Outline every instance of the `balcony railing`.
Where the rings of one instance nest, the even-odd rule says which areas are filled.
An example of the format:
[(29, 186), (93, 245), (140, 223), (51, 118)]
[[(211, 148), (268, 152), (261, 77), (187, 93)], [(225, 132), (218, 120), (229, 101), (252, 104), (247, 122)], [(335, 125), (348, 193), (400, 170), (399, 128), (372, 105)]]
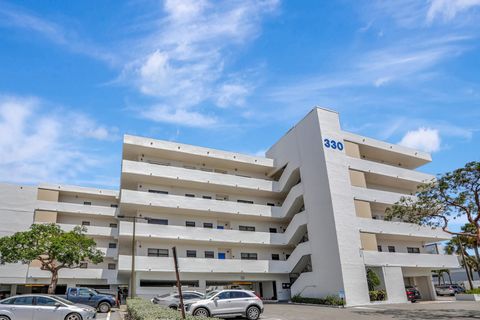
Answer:
[(64, 202), (42, 201), (37, 201), (36, 209), (40, 210), (61, 212), (66, 213), (86, 215), (94, 215), (114, 217), (116, 213), (116, 208), (104, 206), (87, 205), (72, 203)]
[(372, 266), (391, 266), (412, 267), (435, 268), (457, 268), (461, 265), (459, 265), (458, 257), (455, 255), (427, 254), (397, 253), (369, 251), (363, 250), (363, 256), (365, 265)]

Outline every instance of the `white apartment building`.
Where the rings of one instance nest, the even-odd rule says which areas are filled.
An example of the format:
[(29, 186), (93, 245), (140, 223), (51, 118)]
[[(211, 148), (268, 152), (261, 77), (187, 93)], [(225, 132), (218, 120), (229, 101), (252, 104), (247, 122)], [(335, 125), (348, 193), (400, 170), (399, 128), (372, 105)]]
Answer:
[[(106, 253), (105, 262), (100, 265), (87, 265), (82, 269), (64, 271), (60, 276), (61, 285), (94, 285), (99, 288), (112, 289), (129, 284), (132, 264), (132, 241), (135, 218), (135, 294), (148, 297), (173, 288), (175, 277), (171, 247), (175, 246), (178, 252), (182, 283), (200, 290), (222, 286), (239, 286), (252, 289), (266, 299), (285, 300), (296, 294), (308, 297), (323, 297), (327, 295), (344, 295), (348, 306), (370, 304), (365, 270), (372, 267), (382, 279), (380, 287), (386, 290), (389, 303), (406, 302), (405, 285), (416, 285), (425, 299), (435, 299), (430, 270), (459, 267), (456, 256), (432, 254), (426, 245), (449, 239), (449, 235), (442, 231), (397, 221), (383, 221), (384, 210), (404, 196), (414, 194), (417, 185), (434, 177), (414, 170), (432, 160), (429, 154), (342, 131), (337, 112), (315, 108), (267, 151), (265, 158), (160, 140), (126, 135), (124, 139), (120, 192), (69, 186), (39, 185), (31, 221), (57, 223), (67, 230), (76, 225), (86, 225), (89, 233)], [(48, 276), (33, 263), (11, 278), (3, 277), (7, 266), (0, 266), (0, 285), (14, 287), (45, 283)], [(18, 224), (18, 230), (27, 228), (25, 224)], [(13, 219), (10, 211), (6, 219)], [(24, 212), (32, 208), (31, 202)]]

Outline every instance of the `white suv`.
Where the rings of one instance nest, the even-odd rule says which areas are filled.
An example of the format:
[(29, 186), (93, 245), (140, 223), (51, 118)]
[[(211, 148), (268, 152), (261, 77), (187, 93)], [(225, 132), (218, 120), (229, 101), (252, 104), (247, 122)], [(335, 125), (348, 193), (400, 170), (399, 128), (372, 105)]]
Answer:
[(263, 302), (252, 291), (242, 290), (223, 290), (219, 291), (213, 291), (206, 294), (205, 299), (189, 304), (185, 304), (185, 308), (188, 313), (197, 316), (202, 316), (207, 317), (212, 316), (218, 316), (223, 318), (228, 317), (244, 316), (249, 320), (255, 320), (259, 319), (260, 315), (263, 311)]

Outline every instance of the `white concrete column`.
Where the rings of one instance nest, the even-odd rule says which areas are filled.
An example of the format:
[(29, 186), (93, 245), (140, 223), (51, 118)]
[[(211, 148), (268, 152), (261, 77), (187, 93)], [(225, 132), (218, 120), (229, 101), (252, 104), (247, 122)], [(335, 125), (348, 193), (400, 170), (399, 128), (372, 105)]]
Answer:
[(387, 294), (387, 298), (389, 303), (404, 303), (408, 302), (406, 294), (404, 281), (403, 277), (402, 268), (400, 267), (383, 267), (383, 273)]
[(17, 284), (13, 284), (11, 285), (10, 296), (13, 296), (17, 294)]

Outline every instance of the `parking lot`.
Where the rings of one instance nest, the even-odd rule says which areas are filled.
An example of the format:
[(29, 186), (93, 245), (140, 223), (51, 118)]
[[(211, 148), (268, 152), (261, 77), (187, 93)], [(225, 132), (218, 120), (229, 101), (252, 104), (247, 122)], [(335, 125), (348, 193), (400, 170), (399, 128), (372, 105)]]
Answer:
[(107, 313), (97, 313), (97, 319), (100, 320), (122, 320), (122, 318), (118, 309), (112, 309), (111, 312)]
[(387, 319), (404, 320), (408, 320), (412, 319), (419, 320), (476, 319), (480, 319), (480, 303), (472, 302), (447, 301), (426, 302), (390, 305), (382, 305), (363, 307), (341, 308), (334, 308), (319, 306), (303, 305), (281, 304), (269, 304), (265, 305), (265, 311), (261, 319), (266, 320), (295, 320), (299, 319), (306, 320), (352, 320), (363, 319), (368, 320), (372, 319), (379, 320)]

